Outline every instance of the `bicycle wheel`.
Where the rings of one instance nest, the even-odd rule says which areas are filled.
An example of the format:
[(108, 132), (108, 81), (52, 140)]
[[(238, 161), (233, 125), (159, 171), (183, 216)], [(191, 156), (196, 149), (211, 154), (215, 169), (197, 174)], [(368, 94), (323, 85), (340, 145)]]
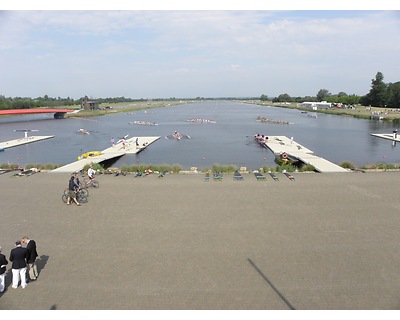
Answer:
[(87, 197), (81, 194), (79, 194), (77, 198), (77, 201), (80, 203), (87, 203), (88, 201)]
[(81, 180), (83, 181), (80, 180), (79, 187), (81, 189), (87, 189), (88, 187), (88, 181), (85, 179)]
[(99, 188), (99, 182), (97, 180), (93, 180), (92, 183), (92, 187), (95, 188)]
[(67, 203), (68, 196), (65, 194), (63, 194), (62, 197), (63, 202), (66, 203)]
[(81, 189), (80, 188), (79, 193), (87, 197), (89, 196), (89, 191), (86, 189)]

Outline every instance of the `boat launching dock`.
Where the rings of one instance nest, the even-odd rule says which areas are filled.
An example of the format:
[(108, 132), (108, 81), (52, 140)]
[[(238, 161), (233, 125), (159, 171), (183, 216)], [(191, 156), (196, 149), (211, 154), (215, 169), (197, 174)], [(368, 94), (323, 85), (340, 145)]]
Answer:
[(349, 172), (350, 171), (337, 165), (327, 160), (317, 156), (310, 150), (289, 138), (285, 136), (268, 136), (268, 140), (265, 144), (275, 155), (279, 155), (284, 153), (292, 157), (296, 158), (302, 162), (306, 164), (312, 165), (316, 171), (323, 173)]
[(26, 144), (36, 142), (47, 139), (54, 138), (54, 136), (33, 136), (27, 137), (26, 135), (26, 137), (18, 139), (8, 141), (4, 142), (0, 142), (0, 149), (5, 149), (13, 147), (15, 147)]
[(100, 155), (90, 157), (76, 161), (53, 170), (50, 172), (63, 173), (70, 173), (81, 170), (87, 165), (91, 163), (100, 163), (107, 160), (115, 158), (121, 157), (126, 154), (136, 154), (142, 151), (146, 148), (151, 144), (158, 140), (161, 137), (135, 137), (125, 140), (125, 147), (121, 141), (113, 146), (102, 151)]
[(393, 141), (394, 142), (400, 142), (400, 135), (395, 134), (391, 133), (387, 134), (374, 134), (372, 133), (369, 135), (374, 136), (380, 138), (381, 138)]

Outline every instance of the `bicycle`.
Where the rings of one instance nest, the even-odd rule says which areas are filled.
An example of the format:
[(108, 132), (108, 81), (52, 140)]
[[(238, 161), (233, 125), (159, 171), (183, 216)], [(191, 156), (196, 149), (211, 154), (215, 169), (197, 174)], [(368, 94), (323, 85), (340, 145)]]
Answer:
[[(86, 203), (88, 202), (87, 195), (88, 195), (87, 190), (83, 189), (80, 189), (80, 190), (76, 192), (76, 198), (79, 203)], [(62, 199), (64, 203), (67, 203), (69, 190), (65, 188), (64, 193), (62, 196)]]
[[(89, 192), (87, 188), (80, 188), (78, 192), (82, 195), (87, 197), (89, 196)], [(68, 196), (69, 191), (70, 190), (66, 189), (64, 190), (64, 194)]]
[(95, 188), (99, 188), (99, 182), (95, 179), (88, 179), (85, 177), (81, 177), (83, 178), (81, 182), (80, 180), (80, 188), (85, 189), (89, 188), (87, 187)]

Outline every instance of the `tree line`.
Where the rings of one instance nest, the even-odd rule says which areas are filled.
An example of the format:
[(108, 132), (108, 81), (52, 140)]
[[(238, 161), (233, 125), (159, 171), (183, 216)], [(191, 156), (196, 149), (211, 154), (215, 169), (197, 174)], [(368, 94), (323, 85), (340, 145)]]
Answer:
[[(284, 102), (295, 102), (300, 103), (306, 101), (314, 102), (323, 101), (334, 103), (340, 103), (344, 105), (351, 105), (362, 104), (360, 105), (388, 108), (400, 108), (400, 81), (395, 83), (386, 83), (383, 81), (384, 77), (381, 72), (377, 72), (376, 77), (372, 79), (370, 92), (363, 96), (358, 96), (354, 94), (349, 95), (344, 92), (340, 92), (336, 94), (332, 94), (326, 89), (320, 89), (315, 96), (296, 97), (292, 97), (286, 93), (280, 94), (278, 97), (270, 98), (263, 93), (259, 99), (263, 101)], [(69, 97), (65, 98), (58, 97), (54, 98), (47, 96), (34, 98), (20, 97), (6, 97), (0, 94), (0, 110), (11, 109), (24, 109), (46, 107), (67, 107), (81, 104), (81, 98), (77, 99), (73, 99)], [(95, 99), (98, 104), (109, 103), (144, 102), (149, 99), (135, 99), (123, 97), (108, 97)], [(167, 99), (152, 99), (153, 101), (178, 100), (189, 100), (184, 98), (171, 98)], [(202, 99), (197, 96), (197, 100)]]
[[(4, 95), (0, 95), (0, 110), (13, 109), (23, 109), (40, 108), (44, 107), (48, 108), (61, 107), (68, 107), (76, 105), (80, 105), (83, 97), (78, 99), (73, 99), (69, 97), (65, 98), (57, 97), (59, 98), (53, 98), (46, 95), (43, 97), (32, 98), (26, 97), (5, 97)], [(113, 98), (109, 97), (110, 98), (101, 98), (95, 99), (98, 104), (107, 103), (115, 103), (138, 102), (143, 102), (148, 100), (146, 99), (134, 99), (123, 97), (117, 97)], [(154, 99), (155, 101), (158, 99)]]
[(266, 95), (261, 95), (260, 99), (264, 101), (271, 100), (274, 102), (295, 102), (300, 103), (305, 101), (314, 102), (318, 102), (325, 101), (333, 103), (340, 103), (344, 105), (353, 105), (360, 104), (366, 106), (371, 106), (385, 108), (400, 108), (400, 81), (395, 83), (386, 83), (383, 81), (384, 77), (381, 72), (377, 72), (376, 77), (372, 79), (370, 92), (363, 96), (358, 96), (354, 94), (349, 95), (344, 92), (340, 92), (336, 94), (331, 94), (327, 89), (320, 89), (316, 95), (317, 96), (295, 97), (290, 97), (287, 93), (281, 94), (277, 97), (271, 99)]

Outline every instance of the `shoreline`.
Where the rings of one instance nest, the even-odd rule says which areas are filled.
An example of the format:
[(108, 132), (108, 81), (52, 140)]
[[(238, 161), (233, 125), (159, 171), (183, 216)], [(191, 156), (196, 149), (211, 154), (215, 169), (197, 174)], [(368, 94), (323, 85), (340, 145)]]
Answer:
[[(376, 113), (382, 114), (382, 119), (380, 120), (376, 119), (376, 121), (400, 121), (400, 112), (398, 109), (356, 105), (353, 109), (332, 107), (328, 109), (320, 109), (314, 110), (309, 107), (299, 107), (297, 102), (284, 103), (278, 102), (255, 100), (251, 99), (247, 100), (233, 99), (226, 99), (227, 101), (231, 101), (241, 103), (255, 104), (260, 106), (286, 108), (312, 112), (329, 114), (346, 117), (348, 116), (367, 120), (371, 120), (373, 114)], [(129, 112), (154, 108), (158, 108), (191, 103), (201, 103), (203, 100), (182, 100), (176, 101), (162, 100), (164, 101), (149, 102), (145, 103), (141, 102), (136, 103), (132, 102), (124, 103), (105, 103), (101, 104), (101, 110), (83, 110), (73, 115), (77, 116), (80, 112), (82, 117), (87, 117), (111, 114), (114, 113)], [(110, 109), (105, 109), (106, 106), (114, 106)], [(79, 111), (79, 105), (74, 107)], [(66, 117), (73, 116), (67, 114)]]
[[(197, 167), (193, 167), (189, 170), (181, 169), (180, 165), (175, 164), (171, 165), (164, 164), (160, 165), (149, 164), (133, 165), (134, 169), (124, 167), (125, 165), (118, 167), (113, 167), (103, 168), (101, 164), (94, 163), (94, 165), (101, 174), (108, 174), (110, 170), (113, 173), (118, 172), (128, 174), (133, 174), (137, 171), (136, 167), (150, 169), (157, 173), (164, 171), (175, 174), (204, 174), (208, 172), (217, 171), (227, 174), (231, 174), (237, 170), (243, 173), (251, 173), (255, 171), (258, 171), (266, 173), (269, 171), (274, 172), (281, 172), (284, 170), (288, 172), (303, 173), (320, 173), (316, 171), (302, 170), (297, 170), (292, 167), (282, 166), (277, 165), (273, 167), (264, 166), (263, 168), (249, 170), (245, 168), (233, 165), (218, 165), (218, 170), (213, 170), (213, 167), (202, 170)], [(357, 168), (347, 161), (343, 161), (347, 163), (347, 166), (341, 166), (351, 172), (395, 172), (400, 171), (400, 164), (387, 164), (381, 163), (364, 165)], [(65, 165), (43, 164), (37, 164), (28, 164), (24, 167), (22, 167), (17, 164), (0, 164), (0, 171), (12, 170), (17, 171), (34, 170), (42, 172), (49, 172)], [(164, 169), (156, 169), (162, 167)]]

